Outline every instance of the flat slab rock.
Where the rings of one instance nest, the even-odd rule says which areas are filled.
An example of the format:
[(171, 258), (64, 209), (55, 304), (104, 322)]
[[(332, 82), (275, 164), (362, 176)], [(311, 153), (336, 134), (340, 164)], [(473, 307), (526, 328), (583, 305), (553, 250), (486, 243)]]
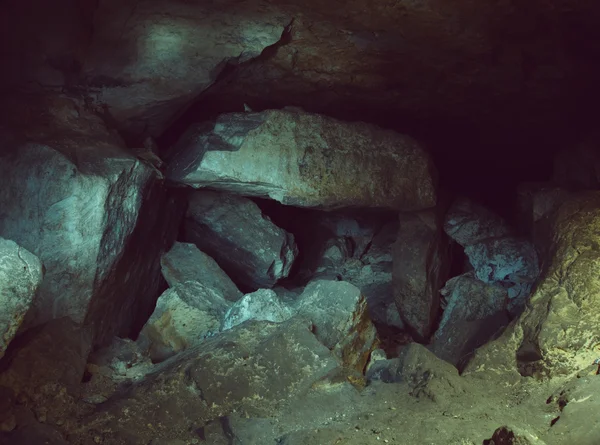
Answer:
[(41, 283), (43, 276), (42, 264), (36, 256), (12, 241), (0, 237), (0, 359), (4, 356), (7, 347), (16, 334), (22, 322), (34, 299), (35, 294)]
[(421, 146), (410, 137), (363, 123), (347, 123), (323, 116), (292, 109), (222, 114), (214, 124), (199, 124), (190, 128), (176, 145), (174, 157), (168, 168), (167, 176), (172, 180), (195, 187), (210, 187), (250, 196), (267, 197), (285, 204), (308, 207), (337, 208), (351, 206), (387, 208), (410, 211), (433, 207), (436, 202), (435, 171), (430, 158)]
[(236, 283), (247, 290), (256, 290), (260, 288), (271, 288), (279, 280), (288, 276), (298, 252), (293, 236), (277, 226), (266, 216), (254, 202), (247, 198), (230, 194), (205, 190), (192, 192), (184, 226), (184, 238), (197, 245), (199, 249), (211, 256)]

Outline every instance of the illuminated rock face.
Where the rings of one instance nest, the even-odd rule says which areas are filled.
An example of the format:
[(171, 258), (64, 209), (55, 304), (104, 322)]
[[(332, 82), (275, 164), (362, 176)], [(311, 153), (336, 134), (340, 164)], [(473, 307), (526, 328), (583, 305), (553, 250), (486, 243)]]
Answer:
[[(94, 326), (94, 340), (101, 343), (114, 335), (130, 332), (139, 317), (150, 314), (160, 286), (160, 255), (173, 235), (169, 222), (175, 219), (173, 209), (154, 171), (125, 151), (119, 138), (111, 135), (98, 117), (77, 107), (76, 103), (64, 97), (31, 97), (13, 104), (11, 111), (14, 124), (0, 134), (0, 175), (2, 182), (0, 189), (0, 235), (13, 240), (39, 257), (47, 271), (24, 324), (27, 328), (59, 317), (68, 316), (78, 323), (86, 322)], [(28, 113), (42, 117), (33, 122), (25, 118)]]
[(176, 153), (167, 173), (170, 179), (195, 187), (210, 187), (250, 196), (267, 197), (285, 204), (308, 207), (337, 208), (352, 206), (388, 208), (398, 210), (417, 210), (434, 206), (436, 202), (435, 171), (428, 155), (414, 139), (374, 126), (361, 123), (346, 123), (323, 116), (292, 109), (266, 111), (261, 113), (234, 113), (222, 115), (214, 125), (193, 126), (176, 145)]
[(525, 311), (514, 325), (499, 339), (481, 348), (469, 366), (469, 371), (475, 372), (493, 368), (499, 372), (516, 373), (517, 369), (524, 375), (568, 375), (590, 366), (598, 356), (600, 310), (600, 193), (588, 192), (567, 198), (550, 218), (550, 233), (545, 242), (549, 243), (551, 255), (548, 260), (541, 279), (530, 300)]

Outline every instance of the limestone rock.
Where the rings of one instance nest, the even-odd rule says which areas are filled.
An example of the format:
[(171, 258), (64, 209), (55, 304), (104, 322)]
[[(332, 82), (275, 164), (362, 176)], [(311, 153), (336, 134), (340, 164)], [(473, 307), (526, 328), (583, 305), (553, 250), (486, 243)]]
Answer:
[(467, 362), (469, 357), (475, 350), (501, 331), (508, 323), (508, 314), (506, 313), (508, 302), (507, 292), (502, 287), (482, 282), (475, 278), (471, 272), (460, 276), (452, 278), (440, 292), (446, 297), (447, 303), (439, 326), (434, 335), (431, 346), (432, 351), (440, 358), (447, 361), (460, 368)]
[(362, 371), (365, 367), (371, 351), (375, 345), (376, 331), (369, 317), (366, 301), (360, 290), (355, 286), (349, 283), (341, 281), (316, 280), (308, 284), (299, 298), (296, 308), (298, 314), (305, 316), (313, 322), (315, 336), (339, 358), (345, 366)]
[(437, 319), (439, 307), (439, 290), (447, 278), (449, 269), (449, 254), (448, 245), (441, 227), (441, 222), (434, 211), (425, 211), (415, 214), (401, 213), (399, 219), (399, 231), (393, 249), (393, 287), (395, 303), (402, 318), (417, 338), (425, 340), (431, 335), (433, 326)]
[(444, 231), (455, 241), (463, 247), (481, 242), (486, 239), (502, 237), (512, 235), (512, 231), (505, 221), (484, 207), (464, 198), (456, 200), (447, 212), (444, 223)]
[(42, 264), (37, 257), (14, 242), (0, 237), (0, 358), (2, 358), (10, 342), (16, 334), (24, 318), (32, 303), (43, 278)]
[(82, 76), (88, 88), (94, 92), (98, 102), (107, 106), (111, 116), (126, 136), (139, 137), (149, 135), (156, 137), (162, 134), (170, 120), (189, 104), (196, 96), (213, 83), (228, 64), (235, 65), (256, 57), (267, 47), (277, 42), (293, 17), (266, 3), (260, 4), (250, 1), (243, 3), (228, 1), (217, 6), (209, 3), (167, 2), (156, 0), (143, 2), (107, 0), (100, 3), (95, 10), (92, 39), (82, 67)]
[(220, 331), (221, 319), (232, 304), (225, 300), (222, 294), (195, 281), (188, 281), (177, 284), (163, 293), (159, 298), (154, 312), (142, 330), (138, 342), (148, 349), (150, 358), (156, 362), (161, 361), (190, 347), (197, 344), (205, 338), (214, 335)]
[(162, 283), (160, 275), (160, 254), (172, 240), (179, 213), (151, 168), (127, 154), (120, 139), (108, 131), (101, 119), (66, 96), (34, 96), (3, 98), (0, 114), (9, 123), (1, 137), (3, 149), (0, 158), (0, 176), (2, 180), (0, 191), (0, 235), (13, 240), (39, 257), (47, 271), (24, 325), (32, 326), (67, 315), (77, 322), (85, 322), (94, 325), (96, 343), (103, 343), (117, 333), (128, 335), (150, 313)]
[(313, 383), (324, 377), (338, 366), (330, 351), (317, 340), (310, 330), (310, 324), (296, 318), (283, 323), (249, 321), (206, 341), (160, 365), (160, 372), (151, 374), (125, 392), (104, 403), (99, 411), (84, 422), (90, 441), (96, 435), (101, 434), (108, 443), (147, 443), (156, 438), (197, 440), (199, 431), (210, 421), (225, 417), (234, 411), (247, 417), (272, 417), (288, 403), (307, 391)]
[(168, 252), (162, 256), (161, 261), (162, 273), (170, 287), (185, 281), (198, 281), (204, 286), (210, 288), (223, 295), (226, 300), (233, 301), (238, 301), (243, 295), (227, 275), (212, 258), (200, 250), (193, 244), (176, 242)]
[(562, 203), (552, 216), (550, 258), (524, 312), (502, 337), (478, 350), (469, 369), (473, 372), (482, 372), (499, 367), (507, 372), (517, 370), (523, 375), (540, 377), (576, 374), (578, 370), (588, 367), (597, 357), (598, 329), (600, 322), (599, 298), (600, 290), (599, 274), (600, 254), (597, 243), (600, 238), (600, 195), (597, 191), (575, 195)]
[(292, 317), (293, 311), (289, 307), (282, 303), (275, 292), (269, 289), (260, 289), (252, 293), (244, 295), (240, 300), (235, 303), (228, 310), (224, 317), (222, 324), (222, 330), (228, 330), (248, 320), (268, 321), (278, 323), (282, 322)]
[(270, 219), (264, 215), (256, 204), (249, 199), (224, 193), (203, 190), (194, 192), (191, 196), (185, 224), (185, 238), (214, 259), (232, 279), (237, 284), (251, 290), (273, 287), (276, 282), (282, 278), (287, 277), (297, 253), (294, 237), (272, 223)]
[(177, 146), (175, 155), (168, 168), (167, 175), (172, 180), (196, 187), (212, 187), (249, 196), (268, 197), (284, 204), (310, 207), (337, 208), (350, 206), (377, 207), (411, 211), (431, 207), (436, 204), (436, 182), (434, 168), (429, 157), (422, 147), (411, 138), (364, 123), (345, 123), (328, 117), (289, 110), (270, 110), (259, 113), (233, 113), (222, 115), (212, 125), (202, 124), (184, 136)]

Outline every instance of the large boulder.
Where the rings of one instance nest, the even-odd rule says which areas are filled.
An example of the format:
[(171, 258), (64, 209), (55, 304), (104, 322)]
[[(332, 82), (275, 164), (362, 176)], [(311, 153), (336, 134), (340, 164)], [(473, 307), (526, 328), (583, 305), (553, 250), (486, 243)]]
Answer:
[(174, 287), (176, 284), (187, 281), (198, 281), (204, 286), (210, 288), (223, 295), (224, 298), (230, 301), (238, 301), (243, 295), (231, 280), (227, 274), (219, 267), (215, 260), (200, 250), (193, 244), (176, 242), (170, 250), (162, 256), (161, 261), (162, 273), (170, 287)]
[(150, 315), (162, 282), (160, 275), (160, 256), (174, 236), (178, 212), (152, 169), (126, 152), (121, 140), (109, 131), (98, 116), (85, 110), (82, 104), (64, 96), (10, 97), (2, 102), (0, 116), (7, 125), (0, 137), (0, 176), (3, 182), (0, 191), (0, 235), (13, 240), (39, 257), (47, 271), (24, 324), (29, 326), (64, 316), (94, 325), (96, 343), (102, 343), (116, 334), (128, 335), (141, 326), (140, 320)]
[(15, 335), (32, 303), (43, 278), (42, 264), (37, 257), (14, 242), (0, 237), (0, 358), (3, 357), (8, 345)]
[(509, 321), (507, 312), (508, 298), (506, 290), (499, 286), (485, 283), (477, 279), (471, 271), (460, 276), (452, 278), (441, 291), (445, 299), (445, 306), (442, 318), (432, 340), (431, 349), (437, 356), (460, 368), (466, 363), (475, 349), (489, 340), (495, 335), (499, 334)]
[(200, 3), (152, 1), (145, 2), (108, 0), (100, 2), (95, 10), (92, 39), (81, 68), (81, 81), (100, 104), (104, 105), (123, 133), (128, 137), (159, 136), (174, 117), (205, 89), (215, 82), (222, 70), (228, 66), (242, 63), (259, 55), (267, 47), (277, 42), (293, 17), (268, 3), (227, 1), (218, 5)]
[(440, 302), (439, 297), (439, 291), (448, 277), (449, 269), (449, 246), (436, 211), (424, 211), (415, 214), (401, 213), (399, 219), (399, 228), (397, 238), (393, 248), (393, 289), (395, 302), (401, 317), (412, 332), (414, 336), (422, 341), (428, 339), (437, 320)]
[(361, 371), (365, 368), (371, 351), (376, 343), (376, 331), (370, 319), (365, 298), (357, 287), (349, 283), (341, 281), (317, 280), (308, 284), (300, 296), (295, 307), (298, 314), (311, 320), (314, 332), (319, 341), (332, 351), (344, 366)]
[(90, 441), (99, 436), (107, 443), (149, 443), (153, 440), (179, 439), (188, 442), (196, 441), (204, 432), (204, 428), (212, 420), (227, 422), (227, 416), (233, 412), (249, 417), (273, 417), (284, 407), (311, 388), (312, 384), (325, 377), (338, 367), (338, 363), (327, 348), (319, 342), (311, 332), (309, 323), (300, 319), (293, 319), (283, 323), (250, 321), (237, 326), (186, 351), (161, 365), (160, 372), (154, 373), (109, 400), (84, 422), (84, 426), (78, 430), (78, 443), (86, 443), (84, 436)]
[(571, 197), (561, 204), (553, 214), (551, 222), (551, 236), (548, 240), (551, 254), (542, 276), (524, 312), (499, 339), (479, 349), (468, 368), (469, 372), (477, 373), (492, 369), (500, 370), (507, 376), (518, 371), (523, 375), (546, 376), (569, 375), (588, 366), (597, 358), (598, 328), (600, 321), (600, 248), (600, 193), (590, 192)]
[(253, 201), (242, 197), (213, 191), (201, 190), (191, 194), (184, 230), (186, 240), (197, 245), (199, 249), (211, 256), (236, 283), (244, 288), (243, 290), (273, 287), (277, 281), (288, 276), (297, 252), (293, 236), (275, 225), (259, 208)]
[(410, 211), (431, 207), (436, 204), (435, 171), (429, 156), (419, 144), (410, 137), (363, 123), (345, 123), (331, 118), (294, 109), (267, 110), (260, 113), (232, 113), (221, 115), (213, 124), (199, 124), (189, 129), (175, 147), (175, 153), (168, 169), (168, 178), (195, 187), (213, 187), (250, 196), (267, 197), (285, 204), (312, 207), (335, 208), (350, 206), (379, 207)]
[(153, 361), (158, 362), (199, 343), (205, 338), (215, 335), (220, 331), (222, 319), (231, 304), (225, 300), (222, 294), (195, 281), (186, 281), (178, 284), (164, 292), (158, 299), (154, 312), (141, 331), (138, 343), (146, 350)]

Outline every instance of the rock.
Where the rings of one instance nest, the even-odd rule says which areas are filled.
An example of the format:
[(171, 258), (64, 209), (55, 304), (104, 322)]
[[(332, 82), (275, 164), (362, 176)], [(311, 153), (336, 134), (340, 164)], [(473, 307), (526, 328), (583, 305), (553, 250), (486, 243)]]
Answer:
[(539, 263), (536, 250), (531, 242), (510, 238), (501, 238), (499, 239), (489, 239), (466, 247), (465, 252), (474, 268), (476, 277), (485, 283), (492, 283), (499, 284), (507, 290), (509, 300), (508, 309), (513, 313), (518, 313), (523, 309), (532, 288), (539, 275)]
[(69, 442), (66, 441), (58, 430), (48, 425), (37, 422), (24, 428), (20, 428), (8, 434), (4, 434), (0, 433), (0, 444), (21, 445), (41, 444), (48, 445), (69, 445)]
[(273, 287), (277, 281), (288, 276), (297, 252), (293, 236), (273, 224), (270, 219), (263, 214), (256, 204), (247, 198), (216, 192), (203, 190), (194, 192), (191, 197), (184, 228), (186, 240), (193, 242), (201, 250), (212, 257), (232, 279), (239, 286), (253, 290)]
[(177, 284), (163, 293), (159, 298), (154, 312), (142, 330), (138, 341), (143, 348), (148, 350), (149, 355), (154, 362), (162, 361), (200, 342), (205, 338), (212, 336), (220, 331), (221, 319), (232, 304), (225, 300), (222, 294), (195, 281), (188, 281)]
[(453, 366), (441, 360), (423, 346), (416, 343), (412, 343), (404, 347), (397, 358), (386, 360), (378, 360), (368, 369), (366, 377), (370, 383), (377, 380), (387, 383), (407, 383), (411, 388), (411, 395), (418, 398), (424, 397), (434, 401), (439, 401), (445, 397), (451, 397), (465, 392), (466, 388), (457, 371)]
[(553, 419), (548, 441), (553, 439), (557, 442), (550, 443), (568, 443), (586, 445), (592, 445), (597, 444), (600, 437), (600, 422), (597, 415), (600, 406), (600, 402), (596, 396), (600, 388), (600, 379), (597, 375), (580, 377), (576, 377), (569, 380), (549, 398), (548, 403), (554, 406), (557, 416)]
[[(127, 391), (106, 402), (101, 409), (83, 422), (88, 427), (79, 429), (90, 438), (100, 434), (107, 443), (148, 443), (157, 436), (163, 439), (186, 439), (186, 443), (198, 439), (198, 432), (211, 421), (223, 418), (234, 411), (243, 416), (254, 417), (273, 417), (281, 409), (309, 390), (312, 384), (325, 376), (338, 366), (330, 351), (317, 340), (310, 330), (310, 324), (296, 318), (283, 323), (250, 321), (205, 341), (162, 364), (159, 372), (148, 375), (144, 381), (135, 384)], [(82, 443), (84, 437), (77, 437)]]
[(296, 308), (298, 313), (310, 319), (313, 324), (313, 330), (318, 340), (331, 350), (344, 366), (361, 371), (365, 368), (371, 351), (375, 345), (376, 335), (375, 329), (369, 318), (366, 301), (360, 290), (355, 286), (347, 282), (339, 281), (316, 280), (308, 284), (299, 298)]
[[(93, 325), (96, 345), (108, 341), (117, 333), (127, 335), (141, 327), (140, 321), (149, 316), (162, 284), (159, 260), (162, 253), (172, 241), (181, 214), (174, 198), (170, 197), (151, 169), (125, 152), (122, 141), (109, 131), (98, 116), (87, 111), (72, 99), (62, 96), (33, 96), (3, 98), (1, 115), (9, 124), (1, 137), (3, 149), (0, 158), (0, 174), (3, 184), (0, 190), (0, 235), (12, 240), (39, 257), (47, 270), (32, 307), (25, 320), (23, 328), (38, 325), (54, 318), (70, 316), (74, 321)], [(5, 107), (10, 107), (11, 115), (7, 113)]]
[(177, 151), (167, 170), (167, 175), (171, 180), (196, 187), (210, 187), (255, 197), (268, 197), (284, 204), (332, 209), (352, 206), (385, 208), (410, 211), (431, 207), (436, 204), (435, 172), (429, 156), (419, 144), (411, 138), (364, 123), (346, 123), (324, 116), (286, 109), (265, 111), (260, 113), (233, 113), (221, 115), (212, 125), (202, 124), (193, 128), (193, 137), (185, 136), (178, 144)]
[(52, 425), (61, 425), (75, 420), (76, 404), (80, 394), (80, 383), (83, 377), (87, 358), (92, 346), (92, 331), (88, 328), (83, 328), (66, 317), (50, 321), (44, 325), (26, 332), (15, 339), (3, 361), (6, 365), (0, 374), (0, 385), (11, 389), (21, 405), (26, 405), (42, 422)]
[[(491, 439), (485, 440), (483, 441), (483, 445), (545, 445), (545, 443), (536, 436), (519, 428), (514, 428), (506, 426), (502, 426), (495, 431)], [(582, 443), (580, 442), (569, 442), (572, 443)]]
[(503, 288), (477, 280), (472, 273), (468, 273), (452, 278), (441, 291), (447, 302), (440, 324), (434, 335), (430, 349), (440, 358), (449, 362), (461, 369), (475, 349), (485, 343), (499, 333), (509, 322), (507, 314), (508, 294)]
[(600, 284), (597, 271), (600, 260), (600, 251), (597, 247), (600, 235), (600, 195), (597, 191), (575, 195), (561, 204), (552, 217), (550, 224), (552, 237), (548, 251), (551, 255), (524, 312), (502, 337), (477, 351), (473, 365), (469, 365), (471, 372), (482, 372), (498, 367), (508, 373), (518, 371), (525, 376), (548, 377), (571, 375), (586, 367), (596, 359), (598, 354), (593, 348), (597, 338), (600, 321)]
[(129, 137), (140, 139), (148, 134), (155, 137), (161, 135), (173, 117), (216, 80), (223, 69), (249, 60), (259, 55), (267, 47), (277, 42), (292, 16), (268, 4), (226, 2), (219, 5), (192, 3), (172, 3), (155, 0), (141, 4), (129, 0), (125, 2), (111, 0), (102, 2), (95, 10), (92, 40), (83, 63), (81, 75), (88, 89), (95, 94), (97, 102), (106, 106), (122, 132)]
[(416, 338), (425, 341), (431, 335), (434, 324), (437, 320), (439, 308), (439, 290), (447, 278), (449, 271), (449, 248), (435, 211), (425, 211), (417, 214), (401, 213), (399, 219), (399, 231), (393, 249), (393, 288), (395, 303), (402, 319)]
[(224, 298), (230, 301), (238, 301), (243, 295), (227, 275), (212, 258), (197, 248), (194, 244), (176, 242), (168, 253), (162, 256), (161, 261), (162, 273), (170, 287), (185, 281), (198, 281), (204, 286), (211, 289), (224, 296)]
[(463, 247), (475, 244), (490, 238), (495, 238), (508, 236), (512, 235), (512, 231), (505, 221), (487, 209), (465, 198), (456, 199), (448, 211), (445, 218), (443, 227), (447, 235)]
[(223, 331), (228, 330), (248, 320), (268, 321), (278, 323), (285, 321), (293, 316), (293, 311), (279, 300), (277, 295), (273, 290), (267, 289), (260, 289), (257, 291), (245, 295), (228, 310), (224, 317), (221, 328)]
[(37, 257), (14, 242), (0, 237), (0, 360), (4, 355), (6, 349), (16, 333), (32, 303), (43, 278), (42, 264)]

